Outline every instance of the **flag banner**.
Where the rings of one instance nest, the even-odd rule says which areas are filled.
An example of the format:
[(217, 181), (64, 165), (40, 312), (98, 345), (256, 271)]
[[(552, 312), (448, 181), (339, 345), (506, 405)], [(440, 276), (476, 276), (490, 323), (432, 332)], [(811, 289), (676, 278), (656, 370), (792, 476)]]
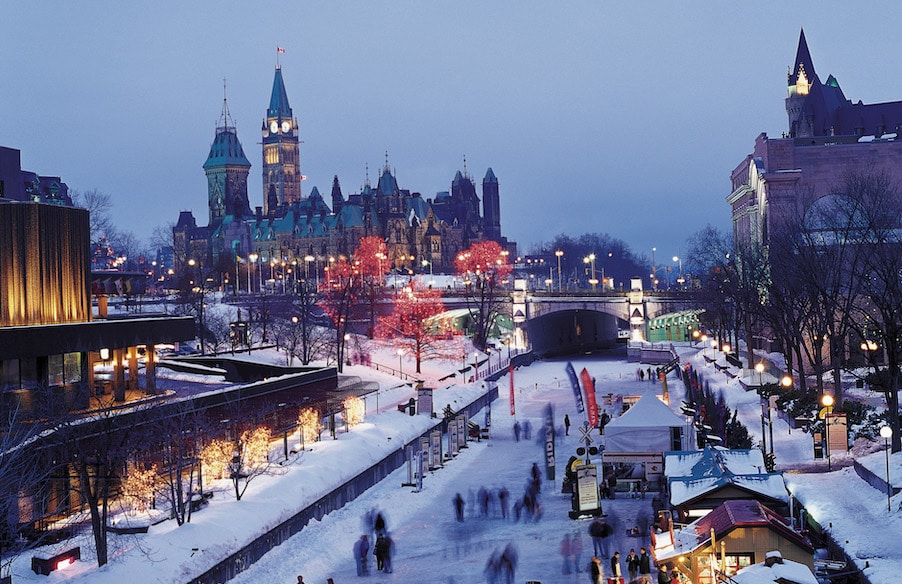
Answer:
[(580, 375), (585, 393), (586, 407), (590, 426), (597, 427), (599, 423), (597, 404), (595, 394), (594, 381), (585, 368), (583, 368)]
[(514, 370), (513, 365), (509, 365), (509, 386), (510, 408), (510, 415), (515, 417), (515, 393)]
[(579, 383), (575, 370), (571, 362), (568, 362), (566, 368), (567, 374), (570, 380), (576, 403), (576, 408), (578, 413), (582, 413), (585, 409)]
[(277, 47), (277, 53), (285, 53), (285, 49), (281, 47)]
[(555, 437), (554, 420), (554, 413), (551, 404), (547, 404), (545, 412), (545, 456), (546, 476), (547, 480), (555, 481), (555, 446), (554, 441)]

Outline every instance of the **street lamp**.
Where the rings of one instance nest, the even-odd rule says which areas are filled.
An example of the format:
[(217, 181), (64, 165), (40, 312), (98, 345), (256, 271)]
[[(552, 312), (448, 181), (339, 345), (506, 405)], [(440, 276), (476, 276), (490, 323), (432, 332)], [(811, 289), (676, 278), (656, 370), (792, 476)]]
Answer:
[(403, 363), (402, 359), (405, 352), (403, 348), (397, 350), (397, 353), (399, 357), (399, 376), (403, 381)]
[(673, 256), (673, 261), (679, 263), (679, 278), (676, 280), (681, 288), (685, 281), (683, 276), (682, 265), (682, 261), (681, 257), (677, 256)]
[(892, 436), (893, 432), (892, 427), (885, 425), (880, 428), (880, 434), (884, 439), (885, 443), (886, 463), (887, 502), (887, 508), (888, 512), (891, 512), (891, 504), (892, 486), (890, 482), (889, 452), (890, 454), (889, 440)]
[(592, 285), (593, 292), (598, 282), (595, 275), (595, 261), (596, 257), (594, 253), (591, 253), (582, 260), (587, 264), (591, 263), (591, 277), (588, 282)]
[(474, 352), (474, 381), (478, 381), (479, 376), (478, 365), (479, 352)]
[(652, 271), (650, 275), (651, 277), (653, 288), (655, 290), (657, 289), (656, 266), (655, 257), (656, 247), (652, 247)]
[(554, 252), (557, 259), (558, 283), (558, 288), (560, 293), (562, 291), (561, 268), (561, 258), (565, 253), (561, 250), (557, 250)]
[(829, 429), (831, 416), (834, 403), (834, 397), (828, 394), (826, 394), (822, 397), (821, 402), (824, 407), (825, 433), (825, 440), (826, 444), (825, 447), (828, 465), (828, 471), (831, 471), (831, 459)]
[[(759, 381), (758, 390), (759, 395), (762, 399), (768, 399), (767, 408), (767, 416), (769, 420), (770, 414), (769, 399), (765, 394), (762, 379), (762, 375), (764, 368), (764, 364), (759, 362), (755, 365), (754, 369), (758, 374)], [(762, 400), (761, 407), (761, 416), (762, 438), (762, 454), (766, 454), (766, 439), (765, 432), (766, 428), (765, 417), (765, 406)]]
[(249, 267), (248, 274), (248, 290), (250, 294), (252, 292), (251, 285), (251, 270), (253, 270), (256, 262), (260, 255), (256, 253), (252, 253), (247, 257), (251, 263)]

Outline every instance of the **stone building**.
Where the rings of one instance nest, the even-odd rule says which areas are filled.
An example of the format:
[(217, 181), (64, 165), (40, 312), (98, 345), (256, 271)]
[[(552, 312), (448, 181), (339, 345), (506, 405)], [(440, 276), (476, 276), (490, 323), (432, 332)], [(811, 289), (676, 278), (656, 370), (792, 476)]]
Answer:
[(208, 177), (209, 224), (200, 227), (191, 211), (182, 211), (173, 232), (176, 271), (183, 270), (190, 259), (203, 266), (214, 279), (235, 276), (239, 287), (244, 280), (251, 286), (250, 271), (255, 271), (254, 281), (286, 278), (288, 269), (320, 270), (333, 258), (351, 255), (363, 237), (376, 235), (386, 241), (388, 265), (397, 270), (450, 272), (458, 253), (477, 241), (496, 240), (516, 258), (516, 246), (501, 235), (499, 181), (490, 167), (482, 182), (483, 200), (478, 196), (475, 181), (465, 169), (456, 173), (449, 191), (438, 192), (434, 198), (424, 198), (420, 193), (401, 188), (387, 159), (374, 186), (367, 177), (360, 191), (344, 196), (338, 176), (333, 178), (328, 202), (314, 186), (307, 197), (303, 197), (299, 147), (299, 127), (288, 99), (281, 68), (276, 68), (269, 106), (262, 124), (263, 204), (250, 211), (246, 179), (250, 168), (224, 100), (222, 116), (204, 169)]
[(772, 138), (763, 133), (756, 138), (753, 151), (731, 172), (732, 193), (726, 198), (731, 207), (734, 239), (737, 245), (768, 244), (772, 231), (791, 214), (803, 213), (819, 199), (839, 193), (844, 178), (848, 173), (865, 169), (884, 173), (897, 183), (902, 182), (902, 141), (898, 138), (902, 127), (902, 101), (868, 104), (848, 100), (833, 74), (823, 83), (814, 66), (803, 30), (800, 35), (796, 56), (788, 74), (788, 95), (785, 101), (789, 129), (779, 138)]

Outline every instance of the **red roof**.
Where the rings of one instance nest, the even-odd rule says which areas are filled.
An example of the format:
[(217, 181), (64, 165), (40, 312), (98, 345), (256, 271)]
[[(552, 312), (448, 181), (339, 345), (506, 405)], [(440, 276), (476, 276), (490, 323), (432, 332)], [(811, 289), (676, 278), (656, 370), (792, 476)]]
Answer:
[(738, 527), (766, 527), (778, 532), (784, 538), (793, 542), (804, 549), (813, 552), (813, 548), (806, 539), (787, 525), (782, 517), (756, 500), (729, 500), (695, 522), (695, 532), (703, 538), (709, 536), (712, 528), (718, 539), (729, 532)]

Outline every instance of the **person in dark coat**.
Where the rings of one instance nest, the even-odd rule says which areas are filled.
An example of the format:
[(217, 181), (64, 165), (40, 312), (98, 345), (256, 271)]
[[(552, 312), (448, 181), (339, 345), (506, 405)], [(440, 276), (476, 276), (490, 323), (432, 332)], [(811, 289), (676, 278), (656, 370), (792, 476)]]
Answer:
[(516, 443), (517, 441), (518, 443), (520, 439), (520, 435), (521, 427), (519, 421), (518, 422), (517, 420), (513, 426), (513, 430)]
[(460, 493), (457, 493), (453, 500), (455, 511), (456, 520), (459, 522), (464, 522), (464, 501)]
[(644, 547), (640, 548), (639, 561), (639, 580), (640, 584), (652, 584), (651, 579), (651, 564), (650, 557)]
[(499, 490), (498, 495), (499, 505), (501, 510), (501, 514), (503, 519), (507, 519), (508, 515), (509, 499), (509, 492), (506, 488), (502, 486)]
[(638, 577), (640, 559), (636, 554), (634, 549), (631, 549), (626, 559), (627, 567), (631, 583), (636, 581)]
[(380, 533), (377, 537), (376, 541), (374, 545), (374, 555), (376, 559), (376, 567), (378, 571), (383, 571), (384, 567), (384, 563), (386, 543), (384, 536)]
[(601, 541), (603, 529), (601, 520), (599, 518), (595, 518), (590, 524), (588, 528), (588, 532), (592, 539), (594, 556), (600, 557), (602, 554), (602, 543)]
[(610, 564), (611, 570), (611, 578), (618, 578), (622, 577), (622, 571), (620, 561), (620, 556), (619, 551), (615, 551), (611, 558)]
[(593, 556), (590, 565), (589, 572), (592, 584), (603, 584), (603, 570), (602, 565), (600, 560), (597, 556)]
[(375, 517), (374, 524), (374, 530), (377, 535), (385, 533), (386, 528), (386, 524), (385, 519), (382, 513), (378, 512)]
[(564, 419), (565, 431), (565, 435), (569, 436), (570, 422), (569, 415), (565, 413)]
[(664, 564), (660, 566), (659, 565), (657, 578), (658, 584), (670, 584), (671, 580), (670, 576), (668, 573), (668, 568), (667, 564)]

